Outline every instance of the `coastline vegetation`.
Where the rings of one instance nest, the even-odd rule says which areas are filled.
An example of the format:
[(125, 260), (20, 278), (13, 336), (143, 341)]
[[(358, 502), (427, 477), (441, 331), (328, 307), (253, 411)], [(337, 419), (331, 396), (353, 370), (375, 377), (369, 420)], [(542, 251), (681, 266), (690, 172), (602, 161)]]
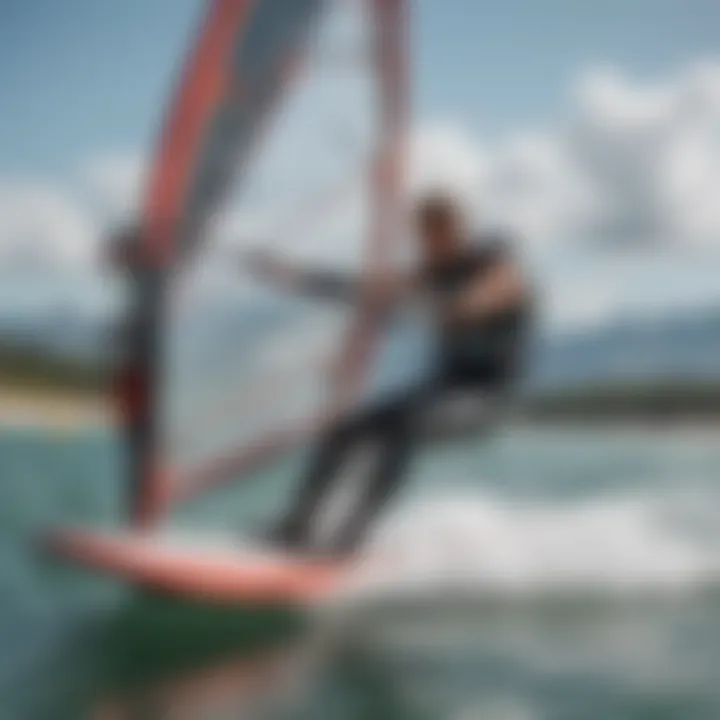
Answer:
[[(646, 379), (610, 379), (606, 381), (558, 387), (527, 394), (521, 402), (521, 415), (530, 420), (545, 421), (560, 420), (594, 421), (633, 420), (647, 421), (720, 419), (720, 377), (716, 380), (685, 377)], [(0, 384), (5, 396), (12, 395), (14, 404), (25, 395), (34, 399), (44, 396), (80, 402), (86, 401), (109, 400), (112, 381), (112, 367), (95, 362), (66, 358), (53, 357), (35, 350), (0, 346)]]

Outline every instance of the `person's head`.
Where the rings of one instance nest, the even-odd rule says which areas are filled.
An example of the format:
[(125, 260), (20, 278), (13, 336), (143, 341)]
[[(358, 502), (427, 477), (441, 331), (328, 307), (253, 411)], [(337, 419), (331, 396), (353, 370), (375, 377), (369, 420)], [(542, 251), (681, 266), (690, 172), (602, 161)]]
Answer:
[(452, 258), (462, 250), (467, 240), (467, 234), (462, 210), (458, 201), (454, 199), (452, 195), (443, 193), (433, 193), (424, 196), (417, 203), (415, 207), (415, 223), (420, 245), (420, 253), (423, 264), (433, 264)]

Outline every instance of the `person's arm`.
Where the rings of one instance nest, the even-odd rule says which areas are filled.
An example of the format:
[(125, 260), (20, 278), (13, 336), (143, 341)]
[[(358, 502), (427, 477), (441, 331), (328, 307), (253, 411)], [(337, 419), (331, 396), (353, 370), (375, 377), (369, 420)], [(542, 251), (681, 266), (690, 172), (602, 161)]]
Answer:
[(254, 251), (244, 255), (243, 264), (257, 278), (287, 292), (334, 302), (353, 302), (358, 295), (360, 283), (357, 278), (349, 274), (325, 269), (306, 268), (267, 252), (261, 251)]
[(366, 280), (361, 277), (335, 270), (303, 267), (270, 254), (260, 252), (246, 256), (245, 265), (258, 277), (285, 291), (321, 300), (343, 303), (358, 303), (362, 297), (374, 294), (380, 301), (389, 303), (398, 300), (410, 291), (410, 283), (406, 278), (394, 277), (385, 277)]
[(519, 266), (511, 258), (499, 257), (490, 269), (480, 274), (450, 307), (448, 320), (452, 323), (472, 323), (500, 314), (519, 305), (526, 297), (527, 287), (524, 275)]

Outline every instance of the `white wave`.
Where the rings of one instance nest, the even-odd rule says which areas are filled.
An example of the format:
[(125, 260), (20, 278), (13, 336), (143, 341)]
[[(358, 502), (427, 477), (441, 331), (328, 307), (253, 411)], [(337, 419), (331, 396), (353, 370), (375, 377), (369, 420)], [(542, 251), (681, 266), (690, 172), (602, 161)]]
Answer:
[(698, 532), (699, 522), (678, 499), (654, 494), (587, 499), (575, 502), (514, 502), (487, 494), (470, 493), (416, 502), (394, 517), (378, 532), (352, 584), (351, 594), (403, 592), (407, 590), (437, 592), (510, 593), (522, 596), (553, 593), (609, 594), (623, 596), (649, 592), (689, 592), (714, 580), (720, 568), (720, 543), (717, 538)]
[(500, 696), (480, 699), (460, 710), (456, 715), (457, 720), (475, 720), (480, 717), (489, 720), (537, 720), (540, 716), (537, 710), (532, 707), (531, 703), (523, 698), (512, 696)]

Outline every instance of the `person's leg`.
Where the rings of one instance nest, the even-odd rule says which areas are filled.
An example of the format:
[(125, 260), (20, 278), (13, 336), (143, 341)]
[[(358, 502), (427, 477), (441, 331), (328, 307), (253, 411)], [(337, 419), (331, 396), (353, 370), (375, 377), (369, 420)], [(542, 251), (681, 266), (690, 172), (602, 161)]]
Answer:
[(298, 493), (289, 510), (271, 534), (271, 539), (285, 545), (301, 547), (310, 542), (316, 512), (334, 489), (344, 467), (360, 444), (375, 436), (376, 429), (386, 425), (385, 418), (393, 414), (393, 403), (390, 401), (367, 409), (358, 414), (336, 422), (326, 429), (311, 457), (300, 480)]
[(272, 534), (272, 539), (283, 544), (302, 546), (308, 542), (311, 533), (313, 516), (323, 500), (345, 459), (349, 448), (353, 443), (356, 430), (351, 424), (339, 423), (328, 429), (309, 459), (306, 469), (300, 480), (298, 493), (289, 510), (284, 516)]
[(427, 397), (427, 393), (406, 397), (377, 417), (367, 441), (376, 456), (372, 471), (350, 517), (339, 530), (332, 542), (332, 551), (343, 554), (349, 554), (355, 551), (365, 537), (370, 526), (405, 479), (418, 444), (421, 414)]
[[(367, 533), (368, 528), (403, 482), (416, 452), (422, 444), (439, 439), (476, 437), (490, 426), (491, 420), (483, 403), (475, 402), (502, 392), (502, 377), (490, 368), (480, 383), (477, 375), (469, 384), (464, 378), (451, 375), (438, 376), (434, 381), (395, 404), (375, 420), (371, 439), (378, 457), (363, 494), (350, 517), (335, 538), (334, 548), (337, 552), (350, 553), (356, 549)], [(459, 414), (445, 406), (460, 400)], [(433, 432), (428, 432), (428, 425), (438, 425)]]

